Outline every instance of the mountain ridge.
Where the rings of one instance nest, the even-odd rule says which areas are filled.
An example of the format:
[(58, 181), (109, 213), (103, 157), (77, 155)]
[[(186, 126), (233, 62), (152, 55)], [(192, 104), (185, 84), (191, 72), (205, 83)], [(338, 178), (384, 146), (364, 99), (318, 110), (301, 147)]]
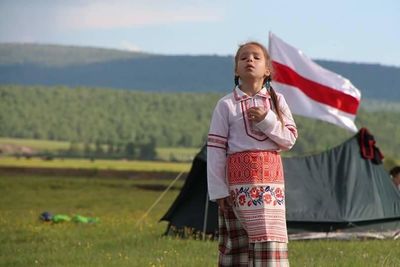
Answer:
[[(233, 86), (233, 69), (234, 61), (233, 56), (203, 55), (163, 55), (104, 48), (97, 48), (74, 46), (31, 44), (10, 44), (0, 44), (0, 84), (41, 85), (53, 86), (58, 85), (73, 86), (104, 87), (118, 89), (169, 92), (229, 92)], [(386, 66), (381, 64), (355, 63), (324, 60), (315, 60), (318, 64), (351, 80), (354, 85), (361, 90), (363, 98), (396, 101), (400, 101), (400, 67)]]

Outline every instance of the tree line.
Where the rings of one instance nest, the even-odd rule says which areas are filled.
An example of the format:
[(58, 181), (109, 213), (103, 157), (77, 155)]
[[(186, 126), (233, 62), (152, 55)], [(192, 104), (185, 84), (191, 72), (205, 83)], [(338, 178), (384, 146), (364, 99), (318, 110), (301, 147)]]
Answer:
[[(153, 151), (157, 147), (201, 147), (205, 142), (213, 109), (217, 101), (223, 95), (215, 93), (165, 93), (115, 90), (111, 89), (87, 88), (82, 87), (70, 88), (60, 86), (48, 87), (36, 86), (2, 85), (0, 89), (0, 136), (6, 137), (69, 141), (70, 143), (99, 144), (98, 148), (107, 145), (106, 151), (129, 153), (140, 156), (141, 150)], [(339, 144), (353, 135), (343, 129), (327, 123), (298, 116), (295, 117), (300, 137), (291, 154), (298, 155), (322, 151)], [(362, 108), (358, 114), (356, 121), (357, 127), (367, 127), (376, 138), (378, 145), (386, 155), (397, 158), (400, 150), (400, 127), (398, 123), (399, 111), (378, 110), (368, 111)]]

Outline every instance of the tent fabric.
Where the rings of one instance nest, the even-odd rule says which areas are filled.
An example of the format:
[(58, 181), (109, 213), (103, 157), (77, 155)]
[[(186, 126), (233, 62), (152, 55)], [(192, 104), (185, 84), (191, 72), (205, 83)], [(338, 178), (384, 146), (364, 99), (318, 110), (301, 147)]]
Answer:
[[(362, 157), (359, 142), (358, 142), (361, 129), (356, 135), (338, 146), (327, 151), (314, 155), (302, 157), (282, 158), (285, 172), (287, 225), (289, 233), (346, 231), (355, 232), (400, 230), (400, 192), (393, 184), (388, 173), (384, 169), (382, 165), (378, 165)], [(189, 227), (202, 232), (206, 203), (208, 203), (207, 233), (215, 233), (218, 227), (216, 203), (206, 200), (207, 187), (206, 166), (206, 149), (204, 146), (196, 157), (180, 194), (162, 220), (168, 221), (177, 228)]]
[(358, 134), (340, 145), (328, 151), (315, 155), (304, 157), (285, 158), (283, 161), (286, 181), (287, 221), (291, 232), (296, 231), (330, 231), (339, 229), (368, 230), (372, 229), (381, 230), (392, 228), (400, 229), (400, 193), (393, 184), (388, 173), (384, 169), (382, 165), (377, 165), (367, 159), (362, 158), (358, 138)]
[[(160, 220), (169, 221), (169, 226), (167, 227), (173, 226), (177, 229), (182, 229), (185, 227), (192, 228), (198, 231), (203, 231), (204, 226), (207, 234), (214, 234), (218, 228), (218, 208), (215, 202), (208, 201), (207, 188), (207, 168), (206, 161), (207, 157), (206, 152), (206, 147), (204, 146), (194, 159), (191, 169), (186, 179), (186, 181), (180, 193), (166, 214)], [(206, 205), (208, 205), (207, 218), (206, 222), (204, 219), (206, 212)]]

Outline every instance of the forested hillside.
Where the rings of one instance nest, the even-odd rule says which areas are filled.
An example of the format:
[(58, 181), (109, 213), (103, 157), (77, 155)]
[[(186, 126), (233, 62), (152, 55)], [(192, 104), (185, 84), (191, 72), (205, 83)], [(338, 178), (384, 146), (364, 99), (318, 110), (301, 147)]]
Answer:
[[(41, 85), (56, 86), (60, 85), (71, 86), (105, 87), (109, 88), (158, 92), (217, 92), (222, 93), (229, 92), (233, 85), (233, 56), (165, 56), (97, 48), (20, 44), (0, 44), (0, 84)], [(361, 91), (364, 99), (374, 99), (396, 101), (400, 101), (400, 67), (394, 67), (371, 64), (348, 63), (316, 60), (319, 64), (351, 80)]]
[[(49, 87), (0, 86), (0, 137), (14, 137), (112, 144), (140, 143), (155, 142), (156, 146), (182, 147), (200, 147), (205, 142), (212, 111), (216, 102), (222, 94), (210, 93), (151, 93), (105, 89)], [(295, 116), (299, 131), (300, 137), (292, 153), (299, 154), (310, 153), (324, 150), (340, 143), (352, 135), (352, 134), (338, 127), (322, 122)], [(362, 109), (359, 113), (356, 123), (359, 127), (367, 127), (376, 137), (378, 145), (386, 155), (397, 157), (400, 150), (400, 127), (398, 121), (400, 110), (384, 111), (366, 111)]]

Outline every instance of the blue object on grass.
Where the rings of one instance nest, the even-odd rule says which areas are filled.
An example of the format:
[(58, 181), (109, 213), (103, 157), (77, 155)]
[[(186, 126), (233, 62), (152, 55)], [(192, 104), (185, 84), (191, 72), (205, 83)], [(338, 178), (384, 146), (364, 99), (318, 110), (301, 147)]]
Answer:
[(53, 216), (51, 216), (53, 215), (49, 212), (46, 211), (42, 213), (39, 217), (39, 219), (43, 220), (44, 221), (51, 221)]

